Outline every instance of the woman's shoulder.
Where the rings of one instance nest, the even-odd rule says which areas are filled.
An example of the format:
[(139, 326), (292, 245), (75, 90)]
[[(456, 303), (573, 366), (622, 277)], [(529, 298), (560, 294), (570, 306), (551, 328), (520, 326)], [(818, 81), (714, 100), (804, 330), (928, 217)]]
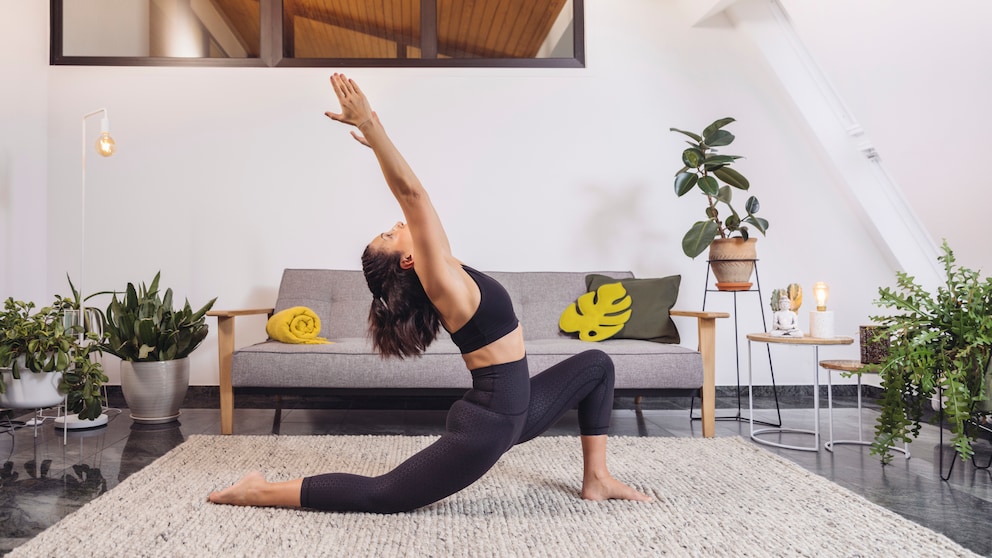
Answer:
[(439, 281), (428, 291), (428, 295), (435, 307), (441, 315), (445, 326), (450, 331), (455, 331), (468, 322), (478, 307), (481, 296), (478, 286), (460, 261), (452, 258), (445, 278)]

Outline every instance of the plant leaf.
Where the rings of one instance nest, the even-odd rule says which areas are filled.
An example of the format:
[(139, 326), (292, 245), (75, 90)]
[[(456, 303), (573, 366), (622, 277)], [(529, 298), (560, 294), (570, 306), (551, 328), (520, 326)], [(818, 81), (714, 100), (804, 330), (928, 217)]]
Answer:
[(718, 233), (718, 226), (716, 222), (711, 220), (696, 222), (690, 229), (683, 238), (682, 243), (683, 252), (690, 258), (694, 258), (700, 254), (708, 248)]
[(726, 204), (730, 205), (732, 200), (732, 189), (728, 186), (723, 186), (719, 188), (718, 196), (717, 194), (716, 198), (720, 201)]
[(719, 179), (733, 187), (743, 190), (749, 190), (749, 181), (736, 170), (726, 166), (715, 170), (713, 172)]
[(739, 159), (744, 157), (733, 155), (709, 155), (704, 161), (707, 170), (710, 171), (716, 170), (722, 168), (726, 165), (730, 164)]
[(698, 183), (700, 188), (706, 195), (713, 196), (717, 196), (719, 193), (719, 184), (715, 177), (709, 176), (704, 176), (699, 179)]
[(733, 134), (725, 130), (717, 130), (711, 135), (704, 135), (704, 145), (711, 147), (725, 146), (730, 144), (734, 141), (735, 137)]
[(670, 131), (677, 132), (686, 135), (694, 140), (698, 143), (702, 142), (702, 137), (692, 132), (682, 130), (675, 128), (670, 128)]
[(752, 225), (760, 232), (765, 235), (769, 225), (767, 220), (753, 215), (749, 215), (743, 219), (743, 221)]
[(698, 176), (694, 173), (685, 172), (681, 172), (676, 175), (674, 185), (676, 195), (680, 197), (690, 191), (696, 184), (698, 180)]
[(706, 137), (713, 135), (716, 131), (735, 121), (735, 119), (731, 117), (725, 117), (715, 121), (705, 128), (703, 132), (703, 136)]
[(700, 167), (705, 159), (705, 155), (700, 149), (694, 148), (688, 148), (682, 152), (682, 160), (685, 165), (692, 168), (696, 168)]

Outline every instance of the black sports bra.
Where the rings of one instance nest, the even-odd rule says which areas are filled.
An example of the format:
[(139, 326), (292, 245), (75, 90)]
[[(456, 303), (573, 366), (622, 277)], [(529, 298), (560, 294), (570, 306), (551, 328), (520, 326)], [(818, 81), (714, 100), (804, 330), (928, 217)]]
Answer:
[(515, 330), (520, 323), (514, 313), (511, 300), (505, 288), (494, 279), (470, 267), (463, 265), (462, 267), (476, 283), (480, 291), (480, 303), (475, 313), (465, 325), (451, 335), (452, 340), (463, 354), (471, 353), (501, 338)]

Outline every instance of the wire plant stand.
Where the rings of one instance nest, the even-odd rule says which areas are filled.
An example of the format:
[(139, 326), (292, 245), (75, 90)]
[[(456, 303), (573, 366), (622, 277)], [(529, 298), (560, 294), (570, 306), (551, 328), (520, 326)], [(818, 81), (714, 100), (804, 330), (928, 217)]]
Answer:
[[(745, 396), (742, 392), (740, 358), (740, 338), (738, 322), (738, 294), (750, 293), (757, 295), (759, 308), (761, 313), (761, 320), (763, 327), (767, 324), (761, 291), (757, 260), (745, 260), (754, 262), (754, 275), (755, 279), (754, 288), (749, 288), (745, 290), (722, 290), (710, 287), (711, 262), (708, 259), (702, 310), (706, 310), (708, 292), (733, 294), (734, 341), (735, 345), (736, 387), (737, 411), (732, 415), (717, 415), (714, 420), (723, 421), (728, 421), (750, 422), (750, 417), (742, 416), (743, 400)], [(772, 389), (774, 397), (777, 423), (755, 419), (754, 423), (775, 427), (781, 427), (782, 423), (780, 403), (778, 397), (770, 346), (766, 344), (766, 348), (772, 383)], [(696, 397), (694, 395), (690, 405), (690, 420), (701, 420), (701, 416), (694, 415)], [(746, 261), (744, 260), (721, 260), (725, 261)]]

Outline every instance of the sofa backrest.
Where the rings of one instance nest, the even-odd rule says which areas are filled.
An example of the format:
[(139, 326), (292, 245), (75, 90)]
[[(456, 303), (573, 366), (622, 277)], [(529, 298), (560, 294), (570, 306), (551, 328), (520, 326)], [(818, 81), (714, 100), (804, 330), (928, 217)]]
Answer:
[(513, 300), (515, 313), (524, 327), (525, 339), (545, 339), (570, 336), (559, 331), (558, 325), (559, 317), (565, 308), (586, 292), (585, 278), (588, 273), (600, 273), (617, 278), (628, 278), (634, 276), (629, 272), (486, 272), (505, 287)]
[(368, 313), (372, 298), (362, 271), (351, 270), (299, 269), (286, 269), (284, 271), (275, 308), (276, 312), (295, 306), (304, 306), (314, 311), (321, 320), (321, 336), (329, 338), (366, 337)]
[[(285, 269), (275, 307), (276, 312), (295, 306), (304, 306), (314, 311), (321, 319), (321, 335), (329, 338), (364, 337), (367, 333), (367, 319), (371, 298), (363, 273), (356, 270)], [(590, 273), (597, 273), (621, 279), (633, 277), (632, 272), (592, 272), (485, 272), (501, 283), (507, 290), (513, 302), (515, 313), (523, 325), (526, 339), (544, 339), (565, 336), (558, 328), (558, 319), (563, 310), (585, 292), (585, 276)], [(439, 338), (449, 338), (442, 328)]]

